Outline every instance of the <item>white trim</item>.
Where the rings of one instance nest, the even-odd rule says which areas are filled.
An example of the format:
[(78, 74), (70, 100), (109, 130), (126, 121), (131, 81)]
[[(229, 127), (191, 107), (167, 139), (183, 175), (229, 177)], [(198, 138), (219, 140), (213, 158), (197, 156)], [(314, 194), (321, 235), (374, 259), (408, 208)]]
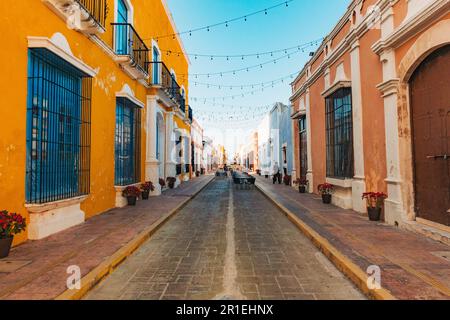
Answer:
[[(128, 24), (129, 22), (132, 26), (134, 23), (134, 8), (131, 2), (131, 0), (123, 0), (128, 9)], [(118, 14), (118, 0), (114, 0), (114, 22), (117, 22)]]
[(177, 80), (177, 78), (175, 70), (172, 68), (170, 68), (170, 73), (174, 78), (176, 82)]
[(152, 50), (151, 54), (151, 58), (152, 62), (156, 62), (158, 61), (153, 61), (153, 53), (154, 48), (156, 48), (158, 52), (160, 59), (161, 62), (162, 60), (162, 54), (158, 44), (153, 38), (151, 41)]
[(352, 86), (352, 84), (350, 80), (345, 80), (347, 81), (338, 81), (331, 86), (320, 94), (325, 98), (329, 97), (331, 95), (337, 91), (342, 88), (351, 88)]
[(60, 46), (60, 43), (54, 43), (55, 39), (63, 37), (65, 39), (63, 35), (57, 37), (56, 38), (57, 33), (51, 39), (44, 37), (28, 36), (28, 48), (43, 48), (48, 50), (55, 54), (89, 76), (94, 78), (98, 72), (94, 69), (85, 63), (81, 60), (75, 57), (70, 50), (70, 48)]
[(136, 98), (134, 95), (134, 93), (128, 85), (129, 84), (124, 84), (124, 85), (121, 91), (115, 93), (116, 97), (121, 97), (126, 98), (141, 108), (144, 108), (146, 104)]
[(41, 213), (47, 211), (58, 209), (78, 204), (82, 203), (82, 202), (88, 198), (88, 197), (89, 196), (85, 195), (84, 196), (80, 196), (72, 198), (55, 201), (41, 204), (25, 204), (25, 207), (29, 213)]
[(326, 182), (338, 187), (345, 188), (352, 188), (352, 185), (353, 179), (349, 178), (344, 179), (340, 179), (327, 177), (326, 180)]

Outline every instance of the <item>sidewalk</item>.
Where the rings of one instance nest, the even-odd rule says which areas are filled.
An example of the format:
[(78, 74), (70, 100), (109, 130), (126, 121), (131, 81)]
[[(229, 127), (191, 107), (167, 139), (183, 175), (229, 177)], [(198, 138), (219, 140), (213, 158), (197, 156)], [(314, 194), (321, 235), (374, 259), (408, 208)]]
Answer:
[(82, 278), (82, 286), (87, 290), (87, 285), (91, 286), (121, 262), (156, 230), (158, 226), (165, 222), (182, 206), (205, 187), (214, 177), (209, 175), (197, 178), (181, 185), (176, 189), (165, 191), (160, 197), (152, 197), (147, 201), (138, 201), (137, 206), (120, 209), (114, 209), (88, 220), (84, 223), (39, 241), (29, 241), (17, 247), (13, 248), (8, 258), (0, 260), (0, 299), (35, 299), (76, 298), (71, 291), (67, 291), (66, 282), (68, 277), (67, 268), (73, 265), (80, 266)]
[(315, 195), (298, 193), (296, 189), (283, 185), (273, 185), (270, 179), (257, 177), (257, 187), (283, 210), (294, 223), (345, 273), (364, 291), (367, 291), (366, 281), (367, 277), (366, 271), (369, 266), (376, 265), (381, 268), (381, 285), (386, 295), (375, 295), (376, 298), (389, 298), (389, 294), (398, 299), (450, 299), (450, 247), (420, 235), (381, 223), (371, 222), (365, 217), (351, 210), (346, 210), (333, 206), (322, 204), (320, 196)]

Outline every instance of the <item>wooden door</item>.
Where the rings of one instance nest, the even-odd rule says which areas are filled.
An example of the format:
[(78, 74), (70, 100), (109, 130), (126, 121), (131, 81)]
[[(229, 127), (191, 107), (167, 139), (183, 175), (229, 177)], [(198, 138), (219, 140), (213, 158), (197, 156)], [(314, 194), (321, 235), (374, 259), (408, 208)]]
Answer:
[(416, 216), (449, 226), (450, 222), (450, 90), (450, 46), (446, 46), (434, 52), (424, 60), (414, 73), (410, 81), (410, 99), (412, 115), (414, 162), (414, 176)]

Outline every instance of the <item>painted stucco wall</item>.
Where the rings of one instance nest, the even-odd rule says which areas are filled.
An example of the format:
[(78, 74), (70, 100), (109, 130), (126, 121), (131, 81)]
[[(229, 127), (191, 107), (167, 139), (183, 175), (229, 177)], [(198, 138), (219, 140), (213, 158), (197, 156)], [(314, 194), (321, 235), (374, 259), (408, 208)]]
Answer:
[[(56, 33), (61, 33), (67, 40), (74, 56), (80, 59), (98, 72), (97, 76), (93, 79), (92, 94), (90, 192), (88, 197), (80, 206), (88, 218), (115, 207), (114, 174), (114, 145), (116, 92), (121, 91), (125, 84), (131, 88), (136, 98), (145, 104), (147, 89), (140, 83), (132, 79), (122, 71), (118, 64), (95, 43), (82, 33), (69, 29), (64, 21), (52, 11), (40, 0), (29, 0), (25, 1), (3, 0), (0, 4), (0, 10), (4, 13), (0, 19), (2, 34), (3, 49), (0, 54), (0, 87), (7, 90), (2, 90), (0, 113), (1, 119), (8, 119), (8, 125), (3, 128), (0, 137), (0, 184), (2, 188), (0, 195), (1, 209), (17, 212), (29, 218), (25, 205), (26, 128), (27, 88), (28, 36), (51, 37)], [(174, 32), (167, 13), (161, 0), (133, 0), (135, 28), (143, 39), (151, 39), (154, 35), (169, 34)], [(183, 55), (179, 56), (162, 56), (166, 64), (181, 74), (188, 74), (188, 61)], [(112, 30), (110, 23), (114, 21), (114, 0), (108, 0), (109, 13), (106, 25), (106, 32), (100, 37), (107, 46), (112, 46)], [(168, 50), (181, 51), (180, 43), (169, 38), (159, 40), (159, 47)], [(141, 172), (144, 173), (145, 151), (145, 109), (142, 109), (142, 118)], [(15, 245), (28, 239), (25, 232), (15, 238)], [(179, 81), (187, 90), (188, 85), (187, 77), (179, 77)], [(145, 42), (150, 46), (151, 40)]]

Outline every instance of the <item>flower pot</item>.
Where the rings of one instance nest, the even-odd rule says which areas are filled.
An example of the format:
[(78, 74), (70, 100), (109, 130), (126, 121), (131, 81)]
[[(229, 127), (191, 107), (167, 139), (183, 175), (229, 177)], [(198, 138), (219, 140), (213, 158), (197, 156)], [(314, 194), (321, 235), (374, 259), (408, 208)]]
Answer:
[(142, 191), (142, 198), (143, 200), (147, 200), (149, 199), (149, 195), (150, 191)]
[(301, 186), (297, 187), (299, 188), (299, 193), (306, 193), (306, 186), (299, 185)]
[(376, 208), (378, 207), (372, 208), (374, 207), (369, 207), (367, 208), (368, 212), (369, 220), (372, 221), (380, 221), (381, 213), (381, 208)]
[(324, 204), (331, 204), (332, 196), (331, 194), (322, 194), (322, 200)]
[(168, 185), (170, 189), (173, 189), (175, 185), (175, 183), (171, 182), (169, 182)]
[(128, 196), (127, 199), (128, 205), (133, 206), (135, 206), (136, 205), (137, 197), (133, 196)]
[(13, 237), (9, 237), (11, 238), (0, 238), (0, 259), (5, 258), (8, 256), (10, 251), (13, 240)]

